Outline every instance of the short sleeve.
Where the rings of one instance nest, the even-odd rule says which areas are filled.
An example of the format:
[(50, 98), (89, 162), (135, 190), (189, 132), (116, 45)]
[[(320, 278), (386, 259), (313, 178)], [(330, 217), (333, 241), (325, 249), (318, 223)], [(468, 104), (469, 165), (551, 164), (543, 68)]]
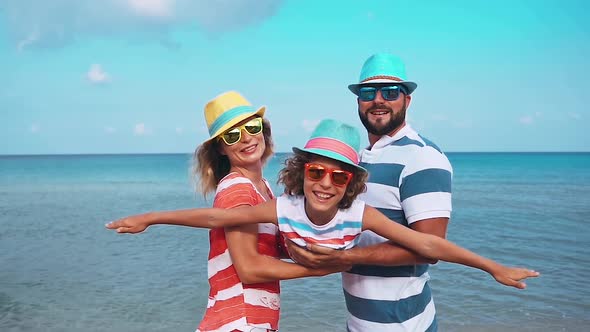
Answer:
[(245, 205), (253, 206), (259, 204), (258, 195), (255, 190), (250, 183), (235, 183), (223, 188), (217, 192), (214, 201), (213, 206), (219, 208), (223, 208), (227, 209), (234, 208), (238, 206)]
[(449, 218), (452, 210), (451, 194), (452, 176), (452, 169), (448, 160), (445, 155), (431, 148), (429, 153), (425, 153), (415, 159), (413, 163), (409, 164), (404, 171), (401, 181), (400, 190), (400, 199), (404, 213), (409, 224), (421, 220), (430, 218), (445, 217)]

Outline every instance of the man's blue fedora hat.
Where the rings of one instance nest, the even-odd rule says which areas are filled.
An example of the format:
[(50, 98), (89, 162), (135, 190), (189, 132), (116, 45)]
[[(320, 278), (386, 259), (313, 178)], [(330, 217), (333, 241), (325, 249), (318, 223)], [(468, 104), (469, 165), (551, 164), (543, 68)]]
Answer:
[(407, 90), (407, 94), (411, 94), (416, 89), (417, 85), (415, 82), (407, 81), (406, 76), (405, 66), (401, 59), (392, 54), (386, 53), (379, 53), (373, 55), (367, 59), (362, 67), (358, 84), (352, 84), (348, 86), (349, 90), (358, 96), (359, 89), (364, 85), (379, 84), (388, 83), (401, 85)]

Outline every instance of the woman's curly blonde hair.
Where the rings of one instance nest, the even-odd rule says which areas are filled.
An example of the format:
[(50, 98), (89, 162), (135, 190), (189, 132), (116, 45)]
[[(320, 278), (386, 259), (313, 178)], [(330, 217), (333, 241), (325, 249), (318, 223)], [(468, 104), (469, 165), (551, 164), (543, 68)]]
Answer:
[[(317, 158), (314, 154), (303, 152), (295, 152), (293, 156), (285, 160), (285, 167), (279, 171), (278, 183), (283, 184), (285, 188), (284, 193), (288, 195), (304, 195), (303, 186), (305, 174), (305, 164), (310, 162)], [(340, 162), (342, 169), (352, 173), (353, 177), (346, 189), (346, 193), (338, 205), (338, 209), (345, 209), (350, 207), (359, 194), (366, 190), (366, 182), (368, 178), (368, 174), (351, 165)]]

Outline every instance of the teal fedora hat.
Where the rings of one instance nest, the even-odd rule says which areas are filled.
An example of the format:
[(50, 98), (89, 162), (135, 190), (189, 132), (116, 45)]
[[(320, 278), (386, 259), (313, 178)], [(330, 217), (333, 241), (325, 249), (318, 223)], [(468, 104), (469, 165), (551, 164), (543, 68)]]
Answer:
[(296, 147), (292, 148), (293, 152), (298, 153), (305, 152), (325, 157), (351, 165), (363, 172), (367, 172), (367, 170), (359, 165), (360, 160), (358, 153), (360, 146), (360, 135), (357, 129), (354, 127), (332, 119), (325, 119), (319, 123), (312, 133), (304, 148), (301, 149)]
[(392, 54), (386, 53), (377, 53), (368, 58), (362, 67), (358, 84), (352, 84), (348, 86), (349, 90), (356, 95), (358, 95), (360, 87), (364, 85), (389, 83), (402, 85), (407, 90), (407, 94), (411, 94), (417, 87), (417, 83), (406, 80), (406, 75), (405, 66), (402, 60), (398, 57)]

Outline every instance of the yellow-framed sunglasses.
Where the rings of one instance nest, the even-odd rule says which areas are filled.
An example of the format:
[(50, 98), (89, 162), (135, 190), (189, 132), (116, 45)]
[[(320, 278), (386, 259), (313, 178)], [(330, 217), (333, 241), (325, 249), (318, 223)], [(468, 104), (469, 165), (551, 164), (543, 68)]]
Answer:
[(225, 144), (229, 146), (233, 145), (237, 143), (241, 140), (241, 134), (243, 129), (248, 135), (254, 136), (260, 134), (263, 130), (263, 121), (261, 117), (257, 117), (250, 120), (243, 125), (234, 127), (228, 130), (220, 135), (221, 140), (223, 140)]

